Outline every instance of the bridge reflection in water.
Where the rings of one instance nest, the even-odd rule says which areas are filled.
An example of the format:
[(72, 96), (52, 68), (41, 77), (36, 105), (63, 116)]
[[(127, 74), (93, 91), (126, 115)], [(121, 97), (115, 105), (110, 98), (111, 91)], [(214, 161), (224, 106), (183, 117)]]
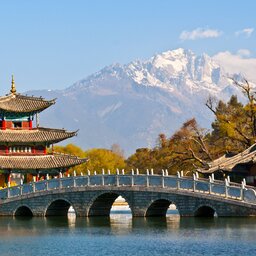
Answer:
[(174, 204), (176, 206), (180, 216), (213, 216), (217, 214), (219, 216), (245, 216), (256, 215), (256, 195), (255, 188), (247, 186), (244, 181), (240, 184), (233, 183), (228, 180), (222, 181), (215, 180), (211, 176), (209, 180), (205, 179), (200, 179), (197, 174), (192, 177), (183, 177), (179, 172), (177, 176), (170, 176), (165, 170), (161, 175), (147, 174), (145, 175), (135, 174), (99, 175), (92, 175), (69, 177), (42, 181), (4, 189), (0, 191), (0, 215), (53, 216), (66, 216), (71, 206), (73, 207), (76, 216), (109, 216), (113, 205), (116, 199), (120, 196), (124, 198), (130, 208), (132, 216), (136, 217), (153, 216), (165, 216), (170, 205)]

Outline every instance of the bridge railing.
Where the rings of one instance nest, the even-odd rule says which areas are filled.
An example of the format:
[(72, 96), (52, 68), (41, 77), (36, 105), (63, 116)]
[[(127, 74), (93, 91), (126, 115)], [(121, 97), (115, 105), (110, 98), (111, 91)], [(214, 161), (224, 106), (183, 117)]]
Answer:
[(177, 176), (169, 175), (167, 171), (163, 170), (162, 175), (155, 175), (153, 171), (142, 174), (132, 172), (132, 174), (119, 173), (119, 170), (116, 175), (110, 174), (105, 175), (104, 172), (101, 174), (90, 175), (90, 171), (86, 176), (76, 176), (57, 178), (40, 181), (7, 188), (0, 190), (0, 199), (3, 200), (24, 195), (28, 195), (32, 193), (36, 193), (44, 191), (49, 191), (61, 189), (66, 189), (79, 187), (106, 186), (114, 186), (118, 187), (123, 186), (129, 186), (156, 187), (175, 190), (186, 190), (192, 193), (201, 193), (232, 199), (243, 201), (250, 203), (256, 204), (256, 191), (254, 187), (247, 186), (245, 180), (241, 184), (230, 182), (229, 178), (225, 179), (225, 181), (215, 180), (213, 175), (209, 177), (209, 180), (199, 178), (198, 174), (193, 174), (193, 177), (183, 176), (182, 172), (178, 172)]

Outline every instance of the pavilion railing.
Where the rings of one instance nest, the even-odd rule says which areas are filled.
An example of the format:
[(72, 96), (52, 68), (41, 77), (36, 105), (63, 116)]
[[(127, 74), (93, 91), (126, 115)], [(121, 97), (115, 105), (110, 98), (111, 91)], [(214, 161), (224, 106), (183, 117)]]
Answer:
[(223, 181), (214, 179), (214, 174), (207, 179), (199, 178), (198, 173), (193, 174), (193, 177), (183, 176), (183, 172), (178, 172), (177, 176), (169, 175), (167, 170), (163, 170), (161, 175), (157, 175), (153, 173), (153, 170), (149, 171), (148, 169), (146, 174), (140, 174), (138, 170), (134, 173), (133, 169), (131, 174), (125, 174), (124, 170), (120, 171), (118, 169), (115, 175), (109, 173), (105, 175), (104, 171), (100, 174), (94, 173), (92, 176), (89, 170), (87, 175), (76, 176), (74, 172), (74, 176), (48, 179), (48, 174), (46, 180), (39, 181), (6, 188), (0, 190), (0, 200), (5, 200), (7, 199), (44, 191), (51, 191), (61, 189), (67, 189), (79, 187), (111, 186), (119, 187), (123, 186), (132, 187), (156, 187), (174, 190), (179, 190), (188, 191), (192, 193), (197, 193), (213, 195), (228, 199), (238, 200), (253, 204), (256, 204), (256, 187), (247, 186), (244, 179), (241, 184), (230, 182), (229, 177)]

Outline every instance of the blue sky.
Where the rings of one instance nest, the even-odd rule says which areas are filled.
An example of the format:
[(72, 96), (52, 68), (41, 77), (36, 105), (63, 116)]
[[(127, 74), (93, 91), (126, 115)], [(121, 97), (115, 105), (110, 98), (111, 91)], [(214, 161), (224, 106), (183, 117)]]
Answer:
[(256, 1), (250, 0), (238, 1), (230, 0), (198, 1), (132, 0), (127, 1), (115, 0), (68, 1), (62, 0), (16, 0), (0, 1), (0, 94), (7, 93), (10, 85), (11, 74), (14, 74), (18, 90), (23, 91), (34, 89), (61, 89), (66, 87), (109, 64), (116, 62), (124, 64), (136, 59), (146, 59), (157, 53), (181, 47), (192, 50), (199, 54), (204, 52), (212, 56), (225, 51), (238, 57), (237, 53), (240, 49), (240, 57), (255, 60), (256, 54), (256, 19), (255, 15)]

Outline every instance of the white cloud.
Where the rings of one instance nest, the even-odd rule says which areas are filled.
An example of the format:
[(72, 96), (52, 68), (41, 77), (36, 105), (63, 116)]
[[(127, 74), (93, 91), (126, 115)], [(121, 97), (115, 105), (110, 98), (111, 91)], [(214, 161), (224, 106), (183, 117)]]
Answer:
[(237, 55), (241, 57), (241, 58), (248, 57), (252, 54), (251, 53), (248, 49), (240, 49), (237, 51)]
[(215, 38), (221, 36), (222, 32), (214, 29), (210, 29), (196, 28), (195, 30), (189, 31), (182, 31), (182, 33), (180, 35), (180, 39), (183, 40), (193, 40), (207, 38)]
[(213, 56), (213, 59), (221, 65), (225, 70), (227, 72), (231, 74), (236, 73), (241, 73), (244, 77), (250, 81), (256, 82), (256, 72), (255, 74), (256, 66), (256, 58), (250, 58), (250, 51), (246, 49), (241, 49), (235, 54), (230, 53), (232, 52), (227, 51), (223, 52), (220, 52)]
[(244, 35), (248, 38), (251, 36), (254, 31), (254, 28), (245, 28), (245, 29), (237, 31), (235, 33), (236, 36)]

